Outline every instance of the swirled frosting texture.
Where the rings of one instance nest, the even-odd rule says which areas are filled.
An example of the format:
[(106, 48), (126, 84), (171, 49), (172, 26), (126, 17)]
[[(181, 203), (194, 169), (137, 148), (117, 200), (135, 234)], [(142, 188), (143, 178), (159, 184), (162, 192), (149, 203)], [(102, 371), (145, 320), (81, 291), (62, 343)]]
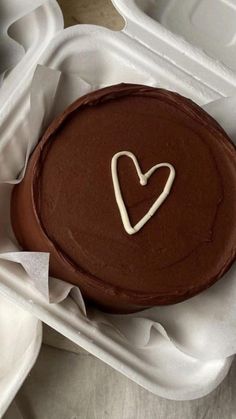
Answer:
[[(236, 249), (236, 151), (223, 129), (197, 105), (177, 94), (164, 90), (138, 85), (121, 84), (103, 89), (80, 98), (52, 123), (32, 154), (23, 182), (14, 189), (12, 201), (12, 217), (15, 234), (25, 250), (50, 251), (50, 264), (51, 274), (80, 286), (84, 296), (110, 311), (127, 312), (155, 305), (175, 303), (190, 297), (210, 286), (226, 272), (235, 259)], [(168, 162), (175, 168), (176, 176), (169, 196), (155, 214), (136, 235), (128, 235), (123, 227), (115, 198), (110, 167), (112, 158), (118, 151), (127, 150), (136, 155), (143, 173), (158, 163)], [(162, 167), (151, 176), (145, 188), (140, 185), (136, 170), (131, 159), (123, 157), (118, 162), (118, 175), (123, 197), (132, 226), (136, 224), (149, 209), (161, 193), (169, 175), (168, 168)]]

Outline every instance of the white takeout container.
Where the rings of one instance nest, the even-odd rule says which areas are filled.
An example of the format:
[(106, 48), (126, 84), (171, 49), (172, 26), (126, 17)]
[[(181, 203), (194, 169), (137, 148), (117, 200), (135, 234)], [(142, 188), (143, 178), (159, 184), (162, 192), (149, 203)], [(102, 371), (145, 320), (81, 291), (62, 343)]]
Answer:
[[(217, 13), (213, 13), (213, 0), (161, 0), (157, 2), (153, 0), (112, 0), (114, 4), (127, 22), (122, 32), (113, 32), (107, 29), (90, 25), (80, 25), (62, 30), (62, 18), (54, 0), (50, 0), (42, 6), (44, 11), (36, 10), (34, 16), (40, 36), (35, 36), (39, 42), (27, 42), (29, 49), (23, 60), (7, 76), (0, 91), (0, 118), (1, 130), (0, 151), (7, 147), (10, 156), (22, 158), (22, 149), (26, 143), (24, 127), (24, 118), (29, 111), (29, 91), (33, 73), (37, 63), (65, 72), (75, 73), (96, 88), (121, 82), (143, 83), (176, 91), (190, 98), (201, 105), (225, 96), (231, 95), (236, 89), (236, 66), (233, 59), (236, 54), (234, 47), (234, 22), (230, 13), (235, 15), (236, 11), (233, 1), (214, 0)], [(167, 397), (166, 392), (158, 386), (156, 379), (158, 372), (152, 347), (145, 351), (133, 348), (122, 340), (119, 336), (97, 328), (87, 319), (70, 310), (72, 302), (70, 296), (60, 304), (48, 304), (36, 289), (22, 277), (19, 266), (13, 266), (5, 261), (0, 263), (0, 293), (7, 297), (76, 343), (136, 382), (154, 393)], [(188, 356), (188, 368), (196, 383), (198, 375), (207, 382), (210, 369), (205, 369), (206, 364)], [(173, 382), (173, 399), (191, 398), (191, 390), (196, 395), (196, 388), (191, 388), (191, 381), (185, 381), (177, 394), (179, 384)], [(217, 365), (218, 371), (214, 386), (222, 381), (230, 366), (232, 359), (212, 360), (212, 366)], [(222, 44), (218, 41), (214, 43), (216, 27), (222, 19), (228, 19), (222, 35)], [(27, 39), (29, 29), (19, 21), (17, 30), (22, 39)], [(39, 31), (45, 21), (49, 23), (48, 30)], [(176, 363), (182, 363), (180, 352), (176, 353)], [(172, 398), (172, 389), (168, 389), (168, 397)], [(0, 162), (6, 166), (6, 173), (9, 161)], [(207, 392), (213, 389), (209, 384)], [(199, 390), (202, 383), (198, 382)]]

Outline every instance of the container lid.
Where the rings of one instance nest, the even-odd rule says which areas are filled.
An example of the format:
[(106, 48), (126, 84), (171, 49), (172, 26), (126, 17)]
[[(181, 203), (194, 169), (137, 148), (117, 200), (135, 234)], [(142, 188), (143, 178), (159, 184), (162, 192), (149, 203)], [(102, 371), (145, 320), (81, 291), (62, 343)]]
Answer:
[(235, 26), (236, 12), (236, 2), (232, 0), (183, 0), (179, 1), (173, 0), (161, 0), (157, 1), (151, 0), (112, 0), (114, 5), (126, 22), (124, 32), (145, 45), (159, 55), (163, 56), (175, 65), (216, 91), (222, 96), (230, 96), (236, 89), (236, 30)]
[[(57, 32), (63, 29), (64, 24), (61, 10), (56, 0), (21, 0), (20, 4), (18, 0), (2, 0), (0, 8), (1, 16), (0, 21), (5, 28), (4, 35), (1, 40), (2, 42), (5, 35), (5, 41), (15, 40), (15, 47), (13, 53), (20, 50), (16, 48), (16, 44), (24, 49), (24, 54), (15, 66), (5, 73), (4, 80), (0, 92), (0, 110), (5, 117), (12, 107), (13, 102), (12, 98), (15, 94), (20, 95), (24, 81), (28, 80), (41, 55), (45, 50)], [(13, 41), (10, 45), (14, 46)]]

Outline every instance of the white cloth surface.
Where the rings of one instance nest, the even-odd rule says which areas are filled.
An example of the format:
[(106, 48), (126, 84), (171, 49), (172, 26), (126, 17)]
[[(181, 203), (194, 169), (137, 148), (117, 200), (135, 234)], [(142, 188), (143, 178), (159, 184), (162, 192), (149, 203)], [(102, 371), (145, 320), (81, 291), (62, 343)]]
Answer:
[(22, 383), (32, 367), (38, 355), (41, 346), (42, 336), (42, 331), (41, 322), (29, 313), (16, 306), (7, 299), (0, 295), (0, 418), (21, 386)]

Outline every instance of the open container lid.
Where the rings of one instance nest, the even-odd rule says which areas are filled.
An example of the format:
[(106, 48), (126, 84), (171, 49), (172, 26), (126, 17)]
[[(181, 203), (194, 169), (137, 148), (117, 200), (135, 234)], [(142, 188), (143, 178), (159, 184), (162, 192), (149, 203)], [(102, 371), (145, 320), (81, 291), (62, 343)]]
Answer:
[(25, 53), (20, 61), (14, 67), (7, 71), (4, 77), (3, 83), (0, 89), (0, 109), (4, 116), (9, 112), (16, 103), (16, 93), (18, 98), (25, 85), (29, 84), (36, 65), (42, 53), (47, 47), (58, 31), (62, 30), (64, 26), (63, 18), (61, 10), (56, 0), (20, 0), (20, 8), (19, 5), (19, 0), (2, 0), (0, 8), (1, 20), (5, 17), (10, 23), (7, 32), (8, 38), (14, 40), (19, 46), (23, 47)]
[[(162, 57), (176, 68), (181, 70), (186, 77), (191, 77), (205, 85), (206, 89), (212, 90), (219, 97), (232, 95), (236, 90), (236, 31), (234, 23), (236, 16), (236, 5), (235, 0), (130, 0), (112, 0), (115, 7), (122, 16), (126, 22), (122, 35), (126, 35), (141, 44), (154, 53), (157, 58)], [(40, 60), (41, 56), (57, 33), (63, 29), (63, 19), (61, 10), (56, 0), (35, 0), (42, 4), (28, 16), (23, 17), (12, 26), (9, 31), (10, 36), (20, 39), (26, 51), (25, 57), (7, 76), (1, 89), (0, 100), (0, 109), (6, 108), (14, 92), (29, 84), (36, 65)], [(117, 36), (122, 34), (116, 33)], [(18, 0), (10, 0), (14, 2)]]
[(223, 96), (232, 95), (236, 88), (236, 29), (235, 25), (236, 15), (236, 0), (127, 0), (112, 0), (113, 4), (126, 21), (124, 32), (144, 44), (157, 54), (161, 55), (195, 78), (202, 81)]

